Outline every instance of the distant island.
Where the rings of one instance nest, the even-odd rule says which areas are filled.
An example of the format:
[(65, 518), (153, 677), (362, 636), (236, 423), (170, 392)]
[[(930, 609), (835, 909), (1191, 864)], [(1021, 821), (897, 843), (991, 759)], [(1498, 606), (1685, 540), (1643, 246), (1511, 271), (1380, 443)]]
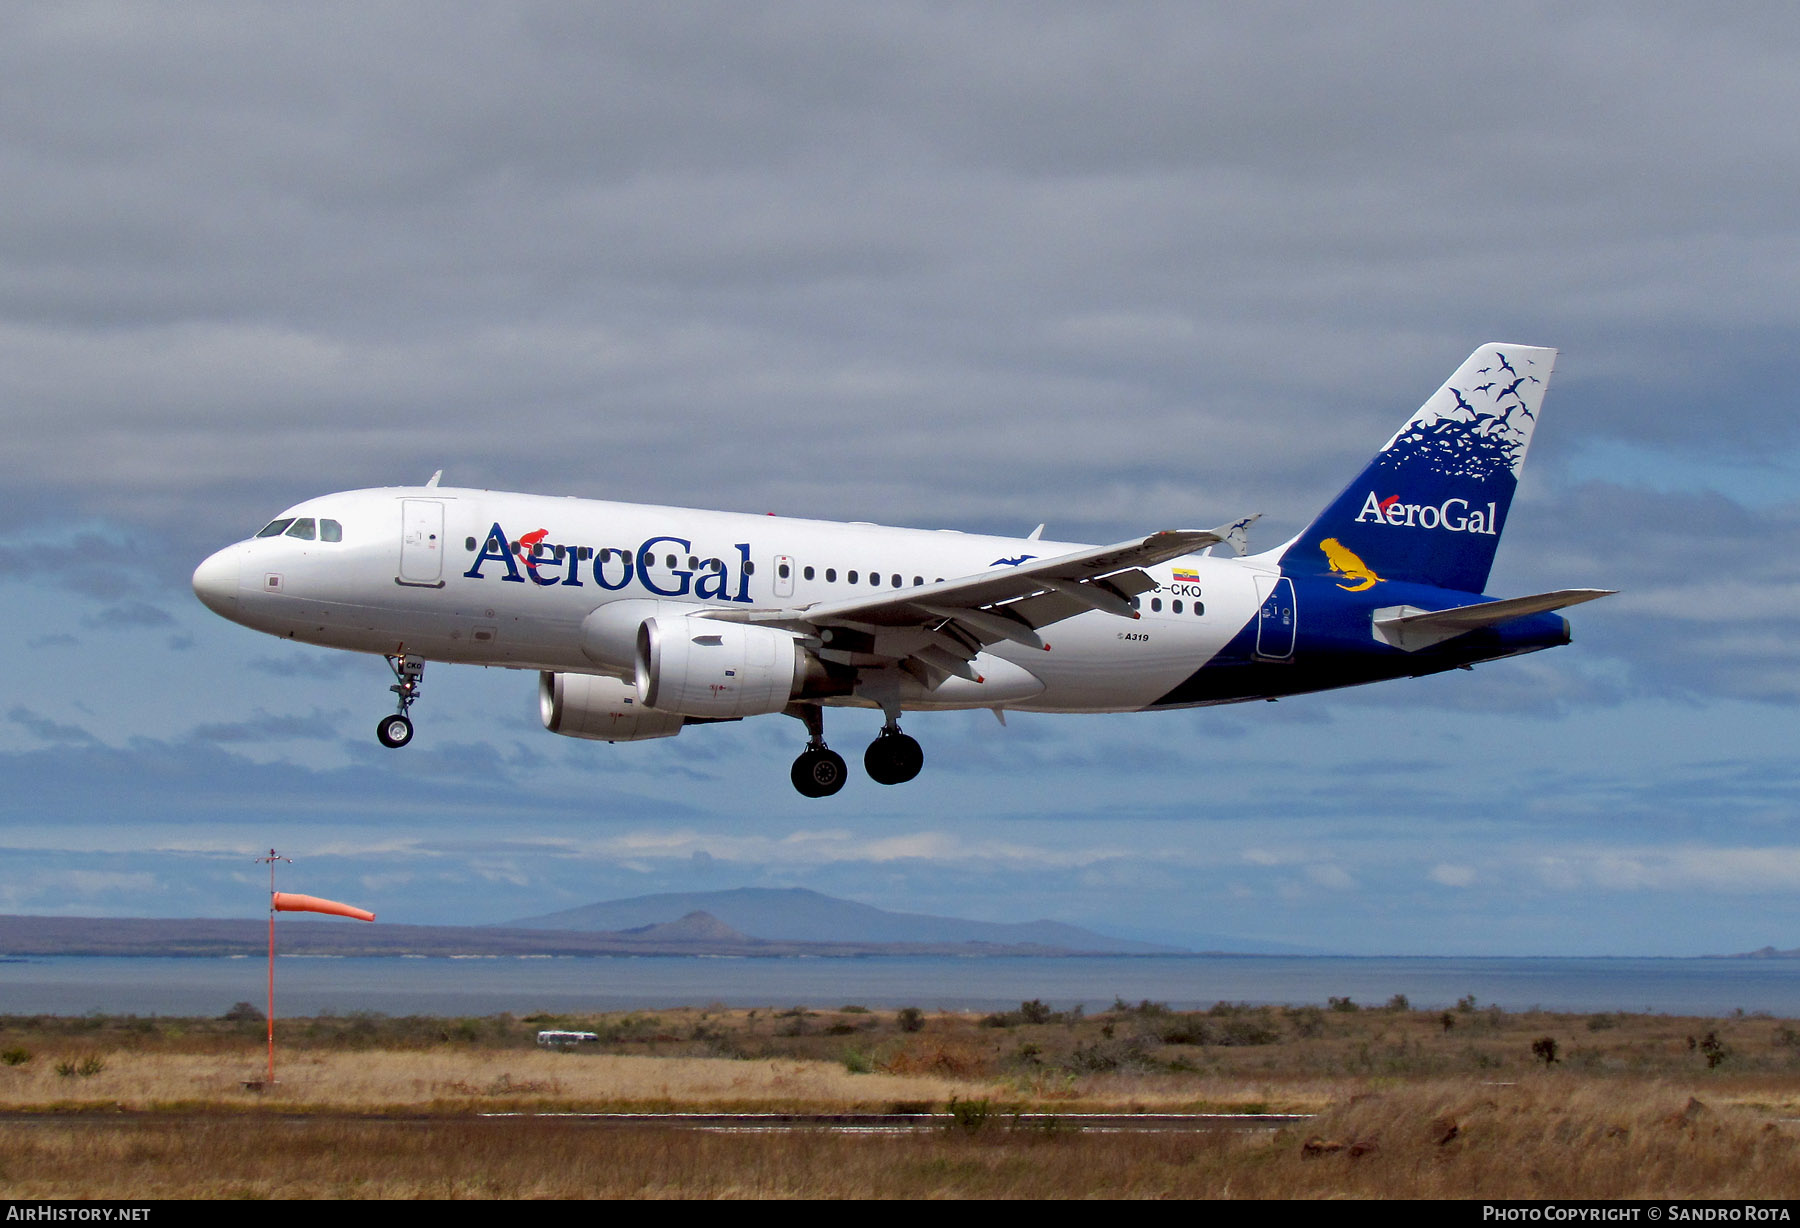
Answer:
[[(351, 956), (802, 956), (989, 955), (1038, 956), (1191, 954), (1181, 948), (1110, 937), (1059, 922), (994, 923), (888, 911), (803, 889), (747, 888), (729, 891), (661, 894), (605, 902), (491, 926), (374, 925), (285, 917), (278, 922), (278, 950), (288, 954)], [(259, 954), (267, 949), (267, 919), (149, 919), (4, 915), (0, 917), (0, 956), (230, 956)]]
[(1753, 951), (1724, 956), (1710, 956), (1705, 958), (1756, 959), (1760, 960), (1779, 959), (1800, 959), (1800, 948), (1781, 950), (1769, 945)]

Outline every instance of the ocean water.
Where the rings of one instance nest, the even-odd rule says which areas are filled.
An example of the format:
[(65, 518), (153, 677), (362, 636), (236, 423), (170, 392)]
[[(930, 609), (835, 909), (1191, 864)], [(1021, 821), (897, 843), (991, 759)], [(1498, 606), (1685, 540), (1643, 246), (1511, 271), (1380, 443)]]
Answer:
[[(1404, 993), (1414, 1008), (1440, 1009), (1468, 996), (1510, 1010), (1613, 1011), (1722, 1016), (1737, 1011), (1800, 1018), (1800, 961), (1683, 959), (1271, 957), (1267, 956), (738, 958), (646, 957), (592, 958), (348, 958), (281, 956), (275, 965), (278, 1015), (373, 1013), (453, 1015), (665, 1008), (716, 1003), (760, 1007), (865, 1005), (989, 1011), (1037, 998), (1058, 1009), (1151, 999), (1181, 1010), (1208, 1007), (1219, 1001), (1321, 1006), (1334, 996), (1373, 1006)], [(59, 957), (0, 961), (0, 1014), (218, 1015), (237, 1001), (264, 1002), (267, 970), (264, 958)]]

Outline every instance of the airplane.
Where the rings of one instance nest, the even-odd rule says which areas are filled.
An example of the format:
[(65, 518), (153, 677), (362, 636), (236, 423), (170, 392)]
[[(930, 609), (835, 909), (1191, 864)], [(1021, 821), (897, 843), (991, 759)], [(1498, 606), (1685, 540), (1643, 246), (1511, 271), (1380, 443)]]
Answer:
[(789, 775), (801, 795), (825, 798), (844, 787), (847, 764), (824, 740), (825, 708), (879, 708), (885, 722), (863, 757), (868, 776), (886, 786), (914, 779), (924, 763), (920, 742), (899, 729), (902, 713), (968, 709), (1060, 713), (1145, 711), (1263, 700), (1461, 668), (1569, 643), (1569, 623), (1553, 612), (1612, 592), (1577, 588), (1498, 600), (1483, 593), (1557, 353), (1549, 348), (1493, 343), (1478, 348), (1305, 530), (1271, 551), (1248, 553), (1249, 516), (1212, 529), (1168, 529), (1106, 546), (1005, 537), (443, 487), (440, 470), (423, 486), (359, 490), (306, 500), (199, 564), (192, 581), (199, 600), (223, 617), (281, 638), (386, 657), (397, 707), (377, 724), (378, 741), (395, 749), (413, 740), (411, 713), (428, 660), (537, 671), (542, 723), (553, 733), (610, 743), (672, 737), (692, 726), (782, 712), (803, 722), (808, 738)]

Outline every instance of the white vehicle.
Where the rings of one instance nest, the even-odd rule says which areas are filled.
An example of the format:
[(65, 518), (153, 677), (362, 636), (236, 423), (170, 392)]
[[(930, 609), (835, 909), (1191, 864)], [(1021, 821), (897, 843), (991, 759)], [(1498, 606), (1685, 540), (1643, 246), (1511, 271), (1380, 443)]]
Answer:
[(329, 494), (289, 508), (254, 536), (206, 558), (192, 577), (198, 598), (221, 616), (279, 637), (387, 657), (398, 707), (376, 727), (383, 745), (406, 746), (425, 661), (468, 663), (539, 671), (541, 718), (553, 733), (611, 742), (672, 737), (691, 725), (783, 712), (804, 722), (809, 738), (790, 775), (800, 793), (820, 798), (843, 787), (846, 763), (824, 743), (825, 707), (878, 707), (887, 719), (863, 758), (870, 777), (886, 785), (913, 779), (924, 762), (919, 742), (899, 729), (902, 713), (954, 709), (1075, 713), (1138, 711), (1264, 699), (1440, 671), (1568, 643), (1568, 622), (1548, 612), (1608, 594), (1587, 588), (1498, 600), (1482, 595), (1556, 355), (1553, 349), (1490, 343), (1476, 351), (1303, 533), (1269, 552), (1247, 556), (1245, 532), (1254, 515), (1210, 530), (1168, 530), (1101, 547), (1027, 537), (1012, 538), (443, 487), (436, 484)]

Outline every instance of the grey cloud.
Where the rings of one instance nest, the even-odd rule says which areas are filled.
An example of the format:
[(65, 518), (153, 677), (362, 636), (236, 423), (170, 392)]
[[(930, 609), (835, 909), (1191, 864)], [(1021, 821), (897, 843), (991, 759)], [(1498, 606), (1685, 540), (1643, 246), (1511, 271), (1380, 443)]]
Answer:
[[(4, 153), (0, 348), (23, 423), (12, 476), (199, 535), (194, 494), (208, 491), (207, 523), (240, 526), (317, 487), (389, 482), (444, 463), (478, 483), (907, 521), (1027, 522), (1072, 473), (1088, 502), (1065, 530), (1089, 536), (1191, 510), (1198, 478), (1209, 509), (1314, 498), (1488, 331), (1565, 344), (1575, 378), (1605, 389), (1583, 427), (1690, 440), (1706, 428), (1677, 407), (1724, 374), (1752, 420), (1793, 439), (1750, 355), (1793, 318), (1778, 251), (1790, 251), (1795, 133), (1759, 118), (1791, 111), (1793, 22), (1618, 5), (1498, 25), (1423, 7), (1334, 12), (988, 7), (593, 9), (550, 4), (443, 12), (399, 5), (281, 11), (194, 6), (152, 23), (126, 5), (19, 19), (0, 78), (24, 129)], [(93, 441), (73, 456), (53, 428), (78, 417)]]
[(248, 664), (250, 669), (275, 677), (291, 678), (334, 679), (359, 676), (365, 673), (368, 662), (350, 654), (317, 652), (309, 650), (282, 657), (255, 657)]
[(191, 736), (202, 741), (222, 744), (251, 743), (290, 739), (337, 741), (343, 734), (347, 720), (344, 712), (327, 713), (316, 709), (307, 716), (258, 712), (254, 718), (246, 721), (207, 723), (194, 727)]
[(82, 618), (82, 625), (90, 629), (103, 630), (127, 628), (148, 628), (170, 626), (174, 624), (174, 617), (162, 609), (143, 600), (107, 606)]
[(8, 719), (42, 740), (54, 743), (97, 744), (97, 740), (92, 733), (82, 727), (53, 721), (21, 705), (8, 710)]

